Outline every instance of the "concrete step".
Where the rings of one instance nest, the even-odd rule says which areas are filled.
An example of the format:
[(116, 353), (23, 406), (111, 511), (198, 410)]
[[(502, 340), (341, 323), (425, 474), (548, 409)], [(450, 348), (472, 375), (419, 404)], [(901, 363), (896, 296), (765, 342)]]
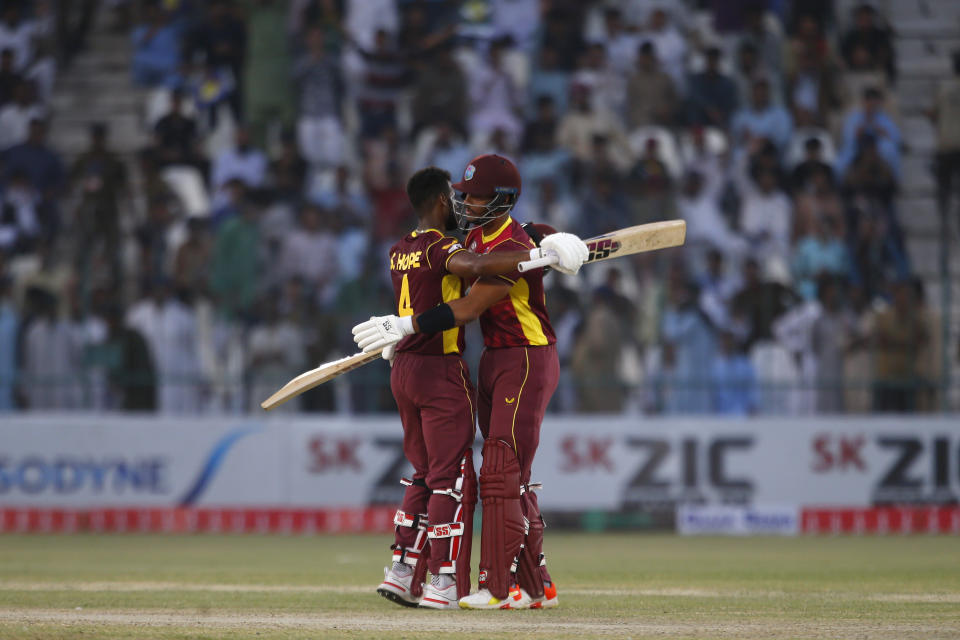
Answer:
[[(912, 234), (908, 234), (906, 241), (907, 249), (913, 270), (918, 275), (925, 278), (938, 279), (940, 274), (940, 240), (938, 236), (932, 236)], [(954, 236), (950, 241), (948, 248), (948, 254), (949, 266), (951, 274), (960, 274), (960, 249)]]
[(901, 128), (902, 138), (910, 154), (916, 154), (921, 153), (929, 156), (935, 150), (936, 144), (936, 131), (932, 123), (927, 117), (914, 115), (902, 119), (901, 124)]
[(915, 233), (922, 234), (940, 234), (940, 216), (935, 198), (899, 198), (896, 205), (900, 221), (906, 233), (911, 234)]
[(897, 61), (910, 63), (918, 61), (926, 61), (931, 59), (940, 60), (945, 59), (949, 62), (951, 52), (960, 47), (960, 22), (958, 22), (951, 31), (951, 35), (947, 36), (915, 37), (898, 37), (895, 42)]
[(58, 80), (58, 90), (65, 92), (79, 92), (115, 94), (137, 88), (133, 85), (131, 75), (126, 72), (112, 72), (108, 73), (70, 74)]
[(129, 76), (131, 67), (131, 61), (129, 51), (119, 51), (106, 55), (100, 54), (87, 57), (78, 58), (76, 62), (71, 66), (70, 72), (73, 74), (83, 74), (81, 75), (112, 73), (122, 73)]
[(899, 37), (918, 38), (949, 38), (956, 36), (957, 21), (951, 19), (945, 20), (934, 17), (915, 16), (899, 20), (893, 25)]
[(951, 66), (949, 58), (945, 57), (937, 57), (935, 58), (925, 58), (910, 60), (899, 60), (897, 64), (899, 73), (903, 76), (937, 78), (947, 77), (951, 72)]
[[(925, 296), (929, 305), (937, 309), (944, 309), (944, 295), (945, 291), (939, 276), (923, 278), (925, 289)], [(949, 317), (950, 327), (955, 330), (960, 328), (960, 282), (953, 282), (947, 292), (950, 298), (946, 302), (950, 312)]]
[(123, 111), (142, 111), (144, 97), (141, 92), (132, 89), (127, 91), (110, 93), (69, 92), (60, 90), (54, 93), (51, 100), (51, 106), (55, 112), (65, 112), (89, 109), (100, 111), (106, 110)]
[[(59, 124), (53, 119), (50, 134), (51, 143), (59, 151), (64, 154), (75, 155), (81, 153), (89, 147), (89, 126), (75, 126)], [(126, 154), (130, 157), (149, 142), (149, 138), (137, 128), (119, 128), (111, 122), (110, 145), (115, 152)]]
[(57, 113), (55, 119), (59, 127), (67, 128), (72, 125), (80, 127), (86, 127), (91, 123), (107, 120), (112, 130), (120, 131), (128, 129), (138, 131), (141, 127), (141, 120), (138, 113), (118, 111), (112, 114), (107, 110), (82, 109), (63, 113)]
[(92, 35), (90, 53), (112, 53), (118, 51), (128, 51), (132, 49), (131, 39), (130, 34), (122, 33), (115, 33), (106, 29), (95, 31)]
[(935, 189), (935, 182), (931, 167), (932, 160), (929, 155), (920, 155), (910, 154), (903, 157), (901, 167), (901, 182), (904, 186), (908, 186), (912, 189), (919, 189), (931, 191)]
[(954, 0), (894, 0), (889, 2), (885, 12), (886, 18), (899, 30), (900, 23), (914, 19), (928, 19), (941, 21), (945, 23), (954, 22), (960, 19), (960, 5)]
[(898, 80), (896, 91), (901, 111), (906, 113), (922, 111), (928, 109), (932, 106), (940, 78), (901, 76)]

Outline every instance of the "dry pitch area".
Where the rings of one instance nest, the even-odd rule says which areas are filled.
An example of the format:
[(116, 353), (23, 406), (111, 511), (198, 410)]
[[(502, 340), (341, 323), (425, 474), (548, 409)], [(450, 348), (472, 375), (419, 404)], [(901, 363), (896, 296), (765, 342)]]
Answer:
[(159, 536), (145, 535), (0, 537), (0, 639), (99, 638), (361, 638), (471, 637), (476, 638), (844, 638), (960, 638), (960, 540), (945, 537), (726, 539), (639, 535), (564, 534), (549, 532), (547, 553), (560, 589), (561, 608), (549, 611), (437, 612), (401, 608), (375, 595), (390, 542), (383, 535), (306, 538), (235, 536)]

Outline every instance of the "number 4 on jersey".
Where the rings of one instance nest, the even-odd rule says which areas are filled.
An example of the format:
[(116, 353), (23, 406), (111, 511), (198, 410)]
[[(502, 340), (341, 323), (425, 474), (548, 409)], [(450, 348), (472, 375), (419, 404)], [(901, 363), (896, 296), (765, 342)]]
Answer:
[(398, 316), (402, 317), (411, 316), (415, 313), (412, 307), (409, 285), (408, 275), (404, 273), (402, 280), (398, 308)]

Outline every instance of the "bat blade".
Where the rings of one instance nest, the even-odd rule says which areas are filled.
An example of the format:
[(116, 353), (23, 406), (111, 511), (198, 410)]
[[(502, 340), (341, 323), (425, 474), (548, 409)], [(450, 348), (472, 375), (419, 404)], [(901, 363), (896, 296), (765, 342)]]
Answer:
[(639, 225), (614, 231), (584, 240), (590, 252), (586, 264), (628, 255), (684, 245), (687, 223), (683, 220), (671, 220)]
[(375, 360), (381, 356), (382, 348), (368, 353), (359, 353), (323, 364), (316, 368), (301, 374), (291, 380), (267, 399), (261, 403), (261, 407), (268, 411), (275, 408), (305, 392), (348, 372)]

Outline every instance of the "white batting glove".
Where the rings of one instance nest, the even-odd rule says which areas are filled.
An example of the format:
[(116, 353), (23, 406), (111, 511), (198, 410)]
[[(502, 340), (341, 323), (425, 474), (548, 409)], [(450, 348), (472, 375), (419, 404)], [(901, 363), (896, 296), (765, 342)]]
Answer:
[(396, 344), (392, 344), (385, 347), (382, 353), (382, 358), (388, 361), (391, 368), (393, 367), (395, 354)]
[(544, 237), (541, 243), (541, 248), (547, 252), (555, 252), (560, 260), (554, 267), (557, 271), (569, 275), (576, 274), (589, 255), (589, 251), (586, 245), (578, 236), (568, 233), (556, 233)]
[(388, 316), (372, 317), (368, 320), (353, 327), (352, 331), (355, 343), (365, 352), (374, 351), (396, 343), (406, 336), (414, 333), (412, 316), (400, 317), (393, 315)]

